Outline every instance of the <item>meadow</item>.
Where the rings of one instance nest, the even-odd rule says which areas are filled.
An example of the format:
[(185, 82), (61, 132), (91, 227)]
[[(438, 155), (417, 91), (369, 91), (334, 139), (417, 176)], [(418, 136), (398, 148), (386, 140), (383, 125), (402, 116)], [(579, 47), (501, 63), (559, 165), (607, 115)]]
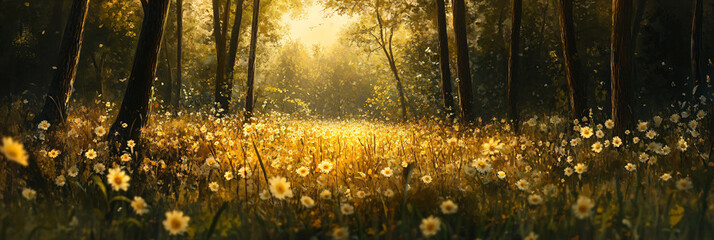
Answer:
[(4, 115), (0, 167), (0, 239), (492, 239), (705, 239), (713, 235), (711, 187), (713, 162), (710, 157), (712, 146), (710, 111), (704, 98), (701, 104), (640, 120), (622, 139), (612, 135), (613, 122), (602, 112), (592, 110), (589, 117), (574, 119), (558, 116), (533, 116), (522, 123), (521, 132), (516, 135), (504, 119), (482, 119), (469, 127), (435, 118), (403, 123), (357, 120), (326, 120), (301, 118), (275, 113), (261, 115), (248, 123), (236, 117), (215, 118), (210, 112), (154, 113), (139, 142), (131, 139), (122, 149), (107, 142), (111, 105), (72, 108), (64, 126), (55, 126), (45, 122), (25, 128), (32, 117), (20, 100), (1, 110)]

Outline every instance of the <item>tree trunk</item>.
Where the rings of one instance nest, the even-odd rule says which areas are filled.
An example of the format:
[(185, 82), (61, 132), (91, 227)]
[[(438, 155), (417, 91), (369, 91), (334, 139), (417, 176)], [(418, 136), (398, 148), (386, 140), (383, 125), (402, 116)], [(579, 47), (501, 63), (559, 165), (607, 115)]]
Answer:
[(518, 57), (520, 33), (522, 5), (522, 0), (513, 0), (512, 5), (511, 32), (510, 38), (509, 57), (508, 71), (506, 93), (507, 97), (508, 115), (513, 125), (513, 129), (517, 134), (519, 131), (519, 118), (517, 110), (517, 103), (516, 94), (517, 86), (516, 82), (518, 77)]
[(66, 26), (61, 45), (57, 65), (50, 87), (49, 91), (46, 97), (43, 109), (36, 121), (46, 120), (52, 124), (65, 122), (66, 116), (67, 105), (73, 90), (73, 85), (77, 69), (83, 37), (83, 29), (88, 8), (89, 0), (74, 0)]
[(702, 95), (698, 93), (705, 91), (704, 87), (707, 85), (706, 80), (704, 77), (703, 68), (703, 59), (701, 55), (702, 50), (702, 46), (703, 4), (703, 0), (694, 0), (693, 9), (692, 21), (691, 40), (691, 60), (692, 76), (694, 83), (697, 88), (695, 95)]
[(465, 7), (464, 0), (453, 0), (453, 23), (455, 35), (457, 56), (457, 71), (459, 91), (459, 96), (462, 122), (473, 122), (475, 118), (474, 109), (474, 101), (472, 91), (472, 85), (469, 60), (465, 15)]
[(106, 58), (107, 52), (105, 52), (100, 55), (99, 59), (97, 59), (97, 55), (93, 54), (92, 55), (92, 63), (94, 67), (97, 83), (98, 81), (99, 88), (98, 86), (98, 91), (99, 95), (103, 96), (104, 94), (104, 74), (103, 76), (104, 69), (104, 65)]
[(611, 89), (612, 117), (615, 124), (615, 136), (625, 137), (624, 132), (632, 126), (631, 89), (631, 72), (632, 68), (631, 49), (632, 43), (631, 30), (633, 4), (631, 0), (613, 0), (611, 47)]
[(449, 56), (448, 39), (446, 21), (444, 0), (436, 0), (437, 10), (438, 37), (439, 45), (440, 68), (441, 74), (441, 81), (445, 112), (448, 120), (455, 117), (455, 108), (451, 82), (451, 75), (449, 65)]
[[(231, 34), (227, 64), (226, 82), (229, 89), (228, 92), (232, 92), (233, 80), (234, 69), (238, 46), (240, 29), (242, 17), (243, 5), (244, 0), (238, 0), (236, 3), (234, 22), (232, 29)], [(231, 94), (229, 94), (226, 97), (229, 103), (231, 99)]]
[[(168, 13), (170, 0), (151, 0), (146, 4), (145, 12), (131, 73), (128, 81), (128, 85), (117, 117), (109, 132), (109, 137), (112, 142), (120, 144), (124, 146), (127, 140), (133, 139), (138, 141), (141, 133), (140, 129), (147, 124), (153, 83), (158, 61), (164, 27)], [(126, 127), (122, 126), (126, 123)]]
[(563, 49), (564, 64), (566, 81), (568, 85), (571, 115), (574, 119), (578, 119), (585, 114), (586, 104), (586, 98), (585, 85), (582, 78), (580, 58), (577, 49), (573, 17), (573, 0), (558, 0), (559, 21), (561, 32), (561, 38)]
[(183, 34), (182, 30), (183, 10), (183, 0), (176, 0), (177, 4), (177, 70), (176, 83), (174, 87), (174, 109), (176, 112), (180, 111), (181, 98), (182, 82), (182, 38)]
[(639, 33), (641, 26), (641, 21), (643, 17), (645, 6), (646, 0), (637, 0), (635, 6), (635, 12), (632, 29), (632, 44), (631, 53), (633, 61), (632, 64), (632, 83), (636, 83), (638, 78), (638, 74), (636, 65), (637, 63), (635, 60), (635, 53), (637, 50), (638, 41)]
[(169, 92), (168, 90), (168, 95), (166, 98), (166, 103), (168, 103), (172, 102), (173, 85), (174, 83), (173, 81), (171, 67), (169, 55), (169, 45), (170, 44), (166, 43), (166, 39), (164, 38), (163, 46), (164, 50), (163, 49), (167, 70), (168, 86)]
[(229, 9), (230, 5), (230, 0), (227, 0), (224, 9), (223, 20), (221, 21), (219, 0), (213, 0), (214, 28), (214, 36), (216, 44), (216, 51), (217, 61), (215, 81), (215, 100), (217, 113), (216, 116), (223, 116), (223, 113), (228, 111), (229, 107), (229, 103), (227, 97), (230, 93), (226, 91), (227, 85), (225, 78), (226, 40), (226, 33), (228, 24), (227, 22), (230, 11)]
[(253, 116), (254, 104), (254, 88), (255, 56), (258, 33), (259, 8), (260, 0), (253, 0), (253, 14), (251, 28), (251, 37), (249, 59), (248, 65), (247, 82), (246, 100), (245, 111), (245, 121), (249, 121), (249, 119)]

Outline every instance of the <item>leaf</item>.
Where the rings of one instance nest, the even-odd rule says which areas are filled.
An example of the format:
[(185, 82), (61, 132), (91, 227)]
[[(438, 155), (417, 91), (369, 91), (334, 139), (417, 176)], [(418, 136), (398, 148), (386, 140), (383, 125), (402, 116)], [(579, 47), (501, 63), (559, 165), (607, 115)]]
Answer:
[(103, 195), (105, 200), (108, 198), (106, 188), (100, 176), (98, 175), (93, 175), (91, 178), (96, 186), (100, 189)]
[(683, 217), (684, 213), (684, 208), (677, 204), (673, 208), (669, 210), (669, 215), (670, 215), (669, 219), (670, 227), (674, 227), (676, 224), (680, 222)]
[(121, 196), (116, 196), (112, 198), (110, 202), (121, 201), (123, 201), (131, 203), (131, 200), (124, 196), (123, 196), (119, 195)]
[(227, 202), (224, 202), (221, 207), (214, 216), (211, 224), (209, 229), (207, 233), (206, 239), (210, 239), (215, 229), (217, 222), (220, 217), (222, 212), (228, 207)]

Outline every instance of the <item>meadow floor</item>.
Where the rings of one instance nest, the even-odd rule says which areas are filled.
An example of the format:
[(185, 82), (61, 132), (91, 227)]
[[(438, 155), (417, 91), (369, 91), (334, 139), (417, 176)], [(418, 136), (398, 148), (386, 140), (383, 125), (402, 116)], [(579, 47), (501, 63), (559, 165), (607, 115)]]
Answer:
[(576, 120), (554, 116), (536, 116), (524, 122), (519, 135), (513, 134), (510, 126), (499, 120), (481, 121), (471, 128), (430, 119), (404, 124), (352, 120), (346, 121), (300, 120), (275, 114), (259, 116), (255, 123), (243, 125), (242, 120), (229, 117), (220, 119), (197, 113), (174, 116), (156, 113), (140, 138), (116, 145), (106, 141), (112, 117), (102, 111), (83, 109), (74, 111), (63, 127), (42, 123), (29, 129), (7, 119), (3, 128), (0, 164), (0, 239), (426, 239), (710, 239), (714, 236), (713, 201), (710, 196), (712, 175), (710, 116), (703, 110), (674, 111), (640, 121), (623, 139), (613, 135), (612, 121), (595, 117)]

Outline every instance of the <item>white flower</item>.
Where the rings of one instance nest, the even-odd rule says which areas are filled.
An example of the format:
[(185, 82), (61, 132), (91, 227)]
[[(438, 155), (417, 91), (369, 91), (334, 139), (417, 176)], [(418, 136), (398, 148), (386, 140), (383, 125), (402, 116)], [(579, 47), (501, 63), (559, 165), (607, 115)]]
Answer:
[(693, 186), (692, 182), (688, 178), (684, 178), (679, 180), (676, 182), (676, 188), (680, 190), (688, 190), (692, 188)]
[(293, 193), (290, 187), (290, 183), (283, 177), (276, 176), (269, 179), (269, 185), (270, 191), (275, 198), (282, 200), (293, 197)]
[(528, 190), (529, 184), (525, 179), (521, 179), (515, 183), (518, 189), (525, 191)]
[(305, 207), (307, 208), (311, 208), (315, 206), (315, 202), (311, 197), (307, 196), (302, 196), (300, 200), (301, 204)]
[(48, 121), (45, 120), (41, 121), (38, 125), (38, 129), (43, 130), (48, 130), (48, 129), (51, 125)]
[(340, 206), (340, 210), (343, 215), (350, 215), (354, 213), (354, 208), (351, 204), (347, 203), (342, 203)]
[(209, 189), (213, 192), (217, 192), (219, 189), (219, 185), (218, 183), (214, 181), (214, 182), (209, 183), (208, 188), (209, 186)]
[(429, 216), (428, 218), (422, 219), (422, 221), (419, 227), (421, 229), (422, 233), (425, 237), (430, 237), (436, 235), (436, 233), (440, 230), (441, 226), (441, 221), (438, 217)]
[(421, 177), (421, 181), (427, 184), (431, 183), (432, 181), (432, 177), (429, 175), (425, 175)]
[(584, 138), (590, 138), (593, 134), (593, 130), (589, 127), (585, 126), (587, 127), (581, 127), (580, 130), (580, 135)]
[(99, 174), (103, 174), (105, 170), (106, 169), (104, 164), (100, 163), (96, 163), (93, 167), (93, 168), (95, 172), (95, 173)]
[(128, 190), (130, 178), (125, 172), (118, 167), (110, 169), (107, 175), (107, 179), (109, 183), (114, 191), (118, 191), (122, 190), (124, 191)]
[(636, 170), (636, 165), (635, 165), (631, 163), (627, 163), (625, 167), (626, 170), (631, 172)]
[(137, 215), (142, 215), (146, 213), (148, 213), (149, 209), (148, 210), (149, 206), (143, 198), (139, 196), (135, 196), (133, 200), (130, 204), (133, 209)]
[(391, 168), (390, 167), (386, 167), (379, 172), (384, 176), (388, 178), (392, 176), (393, 174), (393, 172)]
[(59, 175), (59, 176), (55, 178), (55, 184), (60, 187), (63, 187), (66, 183), (66, 179), (63, 175)]
[(441, 203), (440, 208), (443, 214), (452, 214), (457, 212), (458, 210), (458, 205), (456, 204), (451, 200), (446, 200)]
[(169, 231), (170, 235), (178, 235), (183, 234), (186, 230), (188, 226), (189, 220), (190, 222), (190, 217), (184, 216), (183, 212), (174, 210), (170, 212), (166, 212), (166, 219), (162, 222), (166, 230)]
[(27, 200), (34, 200), (36, 196), (36, 191), (32, 189), (28, 188), (24, 188), (22, 192), (22, 196)]
[(529, 204), (532, 205), (539, 205), (543, 202), (543, 198), (540, 195), (536, 194), (530, 194), (527, 199)]
[(583, 219), (588, 217), (592, 215), (592, 211), (591, 211), (594, 206), (594, 202), (589, 198), (585, 196), (580, 196), (576, 202), (572, 207), (573, 212), (577, 219)]

